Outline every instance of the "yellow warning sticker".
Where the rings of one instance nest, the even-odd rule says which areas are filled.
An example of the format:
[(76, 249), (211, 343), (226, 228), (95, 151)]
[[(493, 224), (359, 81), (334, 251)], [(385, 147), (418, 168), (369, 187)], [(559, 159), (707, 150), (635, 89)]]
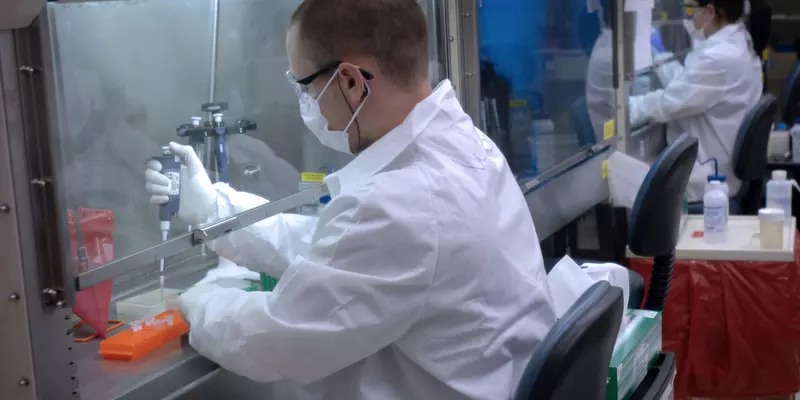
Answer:
[(603, 179), (607, 179), (608, 175), (608, 171), (607, 160), (603, 160), (601, 164), (601, 178)]
[(608, 121), (603, 125), (603, 138), (604, 140), (608, 140), (614, 137), (615, 133), (615, 123), (613, 119)]
[(305, 172), (301, 173), (301, 181), (303, 182), (307, 182), (322, 183), (324, 178), (327, 177), (325, 173), (308, 172)]
[(522, 107), (527, 107), (528, 103), (527, 100), (523, 99), (512, 99), (508, 101), (510, 106), (515, 108)]
[(662, 11), (661, 14), (661, 20), (663, 21), (667, 21), (669, 17), (668, 13), (666, 11)]

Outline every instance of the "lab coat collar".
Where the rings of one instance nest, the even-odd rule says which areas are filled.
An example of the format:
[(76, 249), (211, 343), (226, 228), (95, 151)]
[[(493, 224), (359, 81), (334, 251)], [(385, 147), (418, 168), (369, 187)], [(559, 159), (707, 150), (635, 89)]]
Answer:
[(705, 40), (700, 43), (704, 46), (712, 46), (721, 43), (729, 41), (735, 38), (742, 33), (746, 32), (746, 28), (743, 23), (744, 22), (739, 21), (739, 22), (727, 25)]
[(444, 107), (453, 106), (452, 102), (459, 104), (450, 80), (444, 80), (436, 88), (431, 95), (419, 103), (415, 107), (402, 123), (363, 151), (353, 160), (342, 169), (328, 176), (324, 180), (332, 196), (336, 196), (344, 191), (348, 191), (356, 188), (363, 184), (371, 177), (382, 170), (410, 145), (425, 130)]

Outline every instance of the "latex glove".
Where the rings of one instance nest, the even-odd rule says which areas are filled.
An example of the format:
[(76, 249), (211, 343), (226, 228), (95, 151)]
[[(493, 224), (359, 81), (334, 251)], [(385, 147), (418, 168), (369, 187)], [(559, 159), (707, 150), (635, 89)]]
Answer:
[(650, 118), (648, 117), (644, 108), (643, 96), (633, 96), (629, 98), (629, 109), (630, 127), (634, 129), (641, 127), (647, 124)]
[(259, 274), (244, 267), (239, 266), (230, 260), (220, 257), (218, 266), (208, 271), (205, 278), (199, 281), (196, 285), (207, 284), (214, 284), (221, 287), (242, 288), (247, 287), (250, 281), (259, 281)]
[(176, 298), (167, 299), (165, 300), (167, 310), (172, 311), (178, 311), (186, 322), (189, 323), (191, 312), (196, 309), (200, 302), (203, 298), (218, 290), (222, 289), (221, 287), (213, 284), (198, 284)]
[[(169, 146), (172, 153), (180, 159), (183, 166), (181, 170), (181, 182), (178, 218), (190, 225), (198, 225), (204, 223), (212, 216), (217, 205), (217, 193), (212, 184), (210, 179), (201, 162), (194, 151), (190, 146), (186, 146), (171, 142)], [(169, 186), (169, 179), (161, 173), (162, 165), (158, 160), (150, 160), (147, 165), (145, 190), (151, 195), (150, 203), (159, 205), (168, 202)]]

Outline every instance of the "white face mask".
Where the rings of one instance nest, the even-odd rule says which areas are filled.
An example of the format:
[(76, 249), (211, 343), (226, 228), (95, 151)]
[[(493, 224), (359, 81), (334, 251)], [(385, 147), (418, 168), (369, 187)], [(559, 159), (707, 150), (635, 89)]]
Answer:
[(319, 95), (315, 98), (307, 92), (298, 91), (299, 98), (300, 112), (305, 124), (324, 146), (348, 154), (352, 154), (349, 139), (349, 135), (348, 131), (363, 107), (370, 93), (368, 85), (365, 82), (366, 91), (366, 95), (348, 123), (342, 131), (334, 131), (329, 129), (328, 121), (322, 113), (318, 100), (331, 85), (339, 73), (338, 69), (329, 80)]
[[(706, 35), (704, 30), (712, 20), (710, 19), (699, 29), (696, 28), (692, 19), (684, 19), (683, 22), (685, 28), (690, 37), (695, 40), (701, 41), (706, 39)], [(704, 9), (701, 13), (707, 13)]]

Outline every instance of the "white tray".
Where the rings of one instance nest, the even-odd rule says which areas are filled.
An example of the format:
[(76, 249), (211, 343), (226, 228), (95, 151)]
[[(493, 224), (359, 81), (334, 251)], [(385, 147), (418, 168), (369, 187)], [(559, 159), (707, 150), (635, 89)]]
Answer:
[[(761, 249), (758, 235), (759, 229), (758, 216), (730, 216), (726, 243), (714, 245), (707, 244), (702, 237), (695, 237), (695, 232), (703, 232), (703, 215), (688, 215), (682, 226), (676, 251), (676, 259), (683, 260), (712, 260), (794, 262), (794, 245), (796, 230), (796, 218), (792, 218), (791, 222), (784, 227), (784, 248), (777, 250)], [(632, 258), (638, 258), (630, 250), (626, 249), (627, 257)]]

